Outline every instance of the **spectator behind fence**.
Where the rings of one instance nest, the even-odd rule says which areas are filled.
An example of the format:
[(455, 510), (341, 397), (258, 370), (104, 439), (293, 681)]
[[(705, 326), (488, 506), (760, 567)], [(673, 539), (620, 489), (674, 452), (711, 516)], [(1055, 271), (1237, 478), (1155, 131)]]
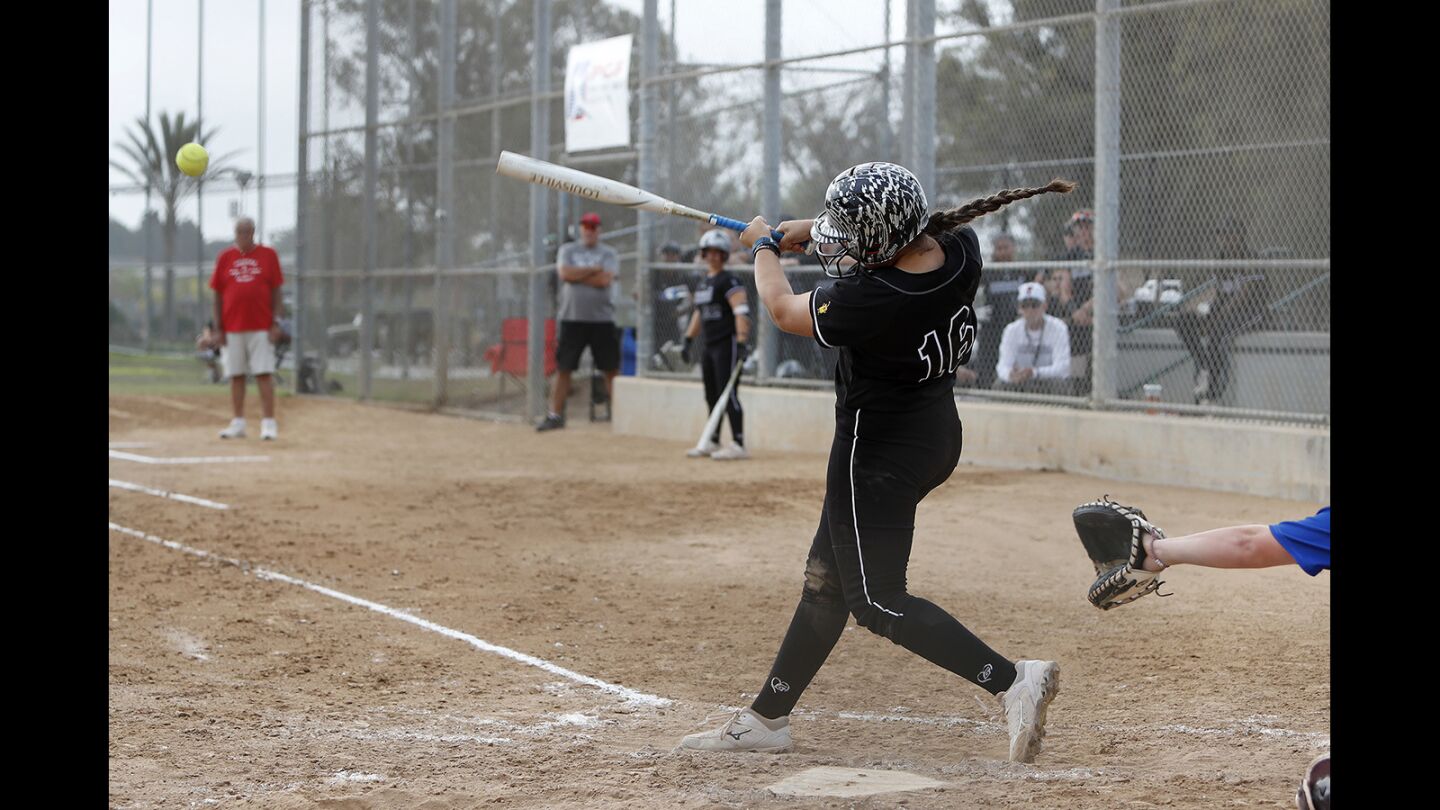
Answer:
[[(1196, 404), (1205, 404), (1222, 399), (1228, 390), (1232, 378), (1234, 341), (1239, 335), (1264, 328), (1268, 320), (1268, 282), (1262, 269), (1229, 267), (1221, 269), (1212, 277), (1208, 300), (1200, 300), (1193, 311), (1179, 312), (1176, 328), (1195, 364), (1195, 384), (1193, 393)], [(1248, 246), (1246, 227), (1238, 218), (1226, 217), (1216, 228), (1217, 258), (1223, 260), (1253, 259), (1254, 255)]]
[(1088, 209), (1081, 209), (1073, 213), (1066, 225), (1064, 234), (1066, 249), (1057, 260), (1078, 263), (1072, 267), (1052, 269), (1037, 275), (1036, 279), (1044, 284), (1049, 295), (1048, 308), (1050, 314), (1064, 322), (1069, 331), (1072, 366), (1077, 378), (1081, 379), (1080, 393), (1089, 392), (1089, 356), (1091, 349), (1093, 318), (1093, 272), (1088, 263), (1093, 259), (1094, 237), (1094, 212)]
[(219, 434), (222, 439), (245, 437), (244, 401), (247, 375), (254, 376), (260, 393), (263, 417), (261, 431), (262, 441), (278, 438), (273, 377), (278, 363), (274, 345), (281, 340), (282, 330), (279, 322), (281, 289), (283, 278), (278, 256), (272, 248), (254, 242), (255, 224), (250, 218), (240, 218), (235, 225), (235, 244), (218, 254), (210, 285), (215, 292), (215, 321), (220, 325), (225, 371), (231, 382), (233, 418), (229, 426)]
[(619, 339), (614, 321), (613, 286), (618, 281), (619, 267), (618, 254), (615, 249), (600, 242), (601, 221), (598, 213), (590, 212), (581, 217), (581, 241), (563, 244), (557, 253), (556, 266), (560, 287), (557, 313), (558, 333), (556, 354), (557, 376), (552, 393), (549, 413), (537, 426), (537, 431), (546, 431), (565, 427), (565, 404), (569, 394), (572, 373), (577, 369), (584, 350), (589, 347), (595, 368), (603, 373), (608, 396), (613, 397), (613, 380), (618, 372), (620, 362)]
[[(988, 309), (988, 316), (980, 324), (977, 357), (975, 362), (978, 373), (977, 385), (991, 387), (996, 379), (995, 372), (1002, 332), (1017, 310), (1018, 292), (1021, 284), (1029, 280), (1030, 273), (1023, 270), (1003, 269), (989, 271), (984, 274), (985, 305)], [(1016, 260), (1016, 244), (1014, 238), (1006, 232), (1001, 232), (993, 238), (990, 262), (1010, 262)]]
[(668, 242), (660, 248), (660, 254), (659, 261), (663, 263), (681, 263), (683, 254), (679, 245), (673, 242)]
[(1067, 395), (1072, 393), (1070, 343), (1069, 330), (1063, 321), (1046, 313), (1046, 290), (1041, 284), (1030, 282), (1021, 285), (1017, 295), (1019, 317), (1005, 328), (1001, 339), (994, 388), (998, 390)]
[(223, 338), (215, 327), (213, 319), (208, 321), (201, 334), (197, 337), (196, 344), (197, 358), (203, 362), (209, 371), (208, 381), (212, 383), (218, 383), (224, 378), (221, 363)]

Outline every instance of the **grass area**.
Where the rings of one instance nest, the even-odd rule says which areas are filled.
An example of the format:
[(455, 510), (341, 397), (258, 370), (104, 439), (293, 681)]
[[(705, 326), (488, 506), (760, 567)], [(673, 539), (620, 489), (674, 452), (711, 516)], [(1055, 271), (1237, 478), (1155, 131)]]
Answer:
[[(400, 380), (396, 379), (372, 379), (371, 388), (371, 399), (412, 403), (428, 403), (432, 400), (434, 392), (433, 380), (425, 379)], [(340, 383), (342, 389), (332, 395), (350, 398), (359, 398), (360, 382), (359, 376), (354, 374), (338, 373), (332, 371), (326, 375), (326, 380)]]
[[(109, 391), (117, 394), (184, 395), (228, 397), (228, 385), (205, 382), (206, 369), (200, 361), (192, 357), (123, 354), (112, 351), (109, 355)], [(524, 392), (513, 382), (508, 383), (501, 399), (499, 378), (452, 380), (449, 389), (450, 404), (455, 407), (521, 412), (524, 407)], [(434, 380), (424, 378), (406, 380), (378, 378), (372, 380), (371, 398), (378, 401), (431, 404), (434, 394)], [(360, 387), (358, 375), (332, 372), (327, 375), (327, 380), (338, 382), (342, 388), (331, 395), (358, 399)], [(286, 384), (278, 388), (280, 397), (292, 396)], [(287, 369), (282, 373), (288, 382), (293, 370)], [(583, 390), (578, 383), (575, 390)]]
[[(187, 395), (228, 397), (228, 385), (204, 382), (207, 370), (200, 361), (192, 357), (175, 357), (152, 355), (135, 355), (110, 352), (108, 356), (110, 393), (119, 394)], [(283, 387), (279, 391), (280, 396), (289, 396)]]

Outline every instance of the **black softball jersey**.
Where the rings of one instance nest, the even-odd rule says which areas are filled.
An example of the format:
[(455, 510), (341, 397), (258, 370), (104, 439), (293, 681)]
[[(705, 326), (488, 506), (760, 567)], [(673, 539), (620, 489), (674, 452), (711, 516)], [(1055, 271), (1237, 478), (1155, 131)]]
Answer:
[(946, 254), (942, 267), (923, 274), (908, 273), (889, 265), (875, 268), (818, 287), (813, 293), (810, 310), (815, 338), (822, 347), (839, 349), (835, 380), (838, 406), (852, 410), (897, 412), (918, 410), (934, 404), (939, 399), (952, 397), (956, 367), (968, 363), (977, 333), (974, 300), (980, 282), (982, 265), (977, 235), (969, 226), (962, 226), (934, 237)]

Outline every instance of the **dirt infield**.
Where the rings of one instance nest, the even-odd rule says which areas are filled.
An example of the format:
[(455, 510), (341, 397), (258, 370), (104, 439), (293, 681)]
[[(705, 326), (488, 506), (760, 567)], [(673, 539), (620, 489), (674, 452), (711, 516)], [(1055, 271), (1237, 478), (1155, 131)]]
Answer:
[[(1009, 763), (997, 705), (983, 691), (852, 624), (793, 717), (796, 751), (781, 756), (677, 753), (677, 740), (722, 707), (748, 705), (790, 620), (823, 493), (823, 456), (767, 454), (739, 464), (686, 460), (680, 444), (618, 437), (578, 416), (569, 430), (539, 435), (528, 427), (422, 414), (331, 400), (283, 400), (280, 442), (237, 441), (214, 438), (228, 416), (224, 397), (110, 396), (110, 440), (145, 458), (269, 455), (264, 463), (151, 464), (112, 456), (110, 478), (228, 504), (224, 511), (111, 487), (112, 523), (241, 563), (205, 558), (114, 530), (109, 532), (109, 787), (113, 807), (876, 807), (1289, 807), (1305, 764), (1329, 748), (1330, 582), (1290, 567), (1251, 572), (1179, 569), (1166, 580), (1173, 593), (1102, 614), (1083, 600), (1093, 574), (1069, 523), (1070, 508), (1105, 493), (1140, 505), (1170, 533), (1304, 516), (1319, 505), (1045, 473), (962, 468), (920, 507), (909, 583), (1011, 658), (1055, 658), (1064, 672), (1044, 751), (1032, 766)], [(945, 782), (941, 788), (852, 799), (776, 797), (766, 786), (820, 765), (905, 771)], [(337, 591), (670, 703), (658, 709), (334, 597)]]

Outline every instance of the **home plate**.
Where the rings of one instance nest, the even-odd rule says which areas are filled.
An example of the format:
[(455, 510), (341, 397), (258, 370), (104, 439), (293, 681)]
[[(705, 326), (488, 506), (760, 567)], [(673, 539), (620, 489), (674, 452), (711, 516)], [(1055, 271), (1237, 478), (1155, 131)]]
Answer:
[(792, 775), (768, 787), (774, 794), (790, 796), (813, 796), (854, 797), (891, 792), (918, 790), (941, 786), (947, 783), (905, 772), (833, 767), (816, 767)]

